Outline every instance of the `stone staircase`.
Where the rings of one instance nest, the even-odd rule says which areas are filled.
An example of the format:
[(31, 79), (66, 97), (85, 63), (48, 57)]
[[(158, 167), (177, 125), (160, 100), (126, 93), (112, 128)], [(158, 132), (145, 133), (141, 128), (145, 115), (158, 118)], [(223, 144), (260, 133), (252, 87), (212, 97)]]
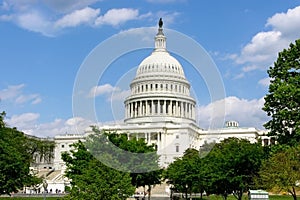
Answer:
[[(161, 183), (163, 184), (156, 185), (152, 188), (151, 193), (151, 200), (161, 200), (170, 199), (169, 186), (165, 183)], [(141, 187), (137, 189), (136, 192), (141, 193), (143, 193), (144, 189), (145, 188)], [(141, 200), (143, 195), (139, 195), (140, 197), (139, 199)], [(146, 196), (146, 200), (148, 199), (148, 196)], [(147, 187), (146, 190), (147, 192)], [(135, 198), (130, 198), (133, 199)]]

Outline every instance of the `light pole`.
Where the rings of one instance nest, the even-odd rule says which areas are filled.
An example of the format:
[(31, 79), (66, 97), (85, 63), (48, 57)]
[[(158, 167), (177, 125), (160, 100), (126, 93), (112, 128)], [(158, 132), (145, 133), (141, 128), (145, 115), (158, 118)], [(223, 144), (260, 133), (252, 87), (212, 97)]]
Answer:
[(186, 200), (188, 200), (188, 184), (185, 185), (186, 189)]
[(172, 200), (173, 198), (173, 193), (174, 187), (171, 183), (170, 188), (170, 199)]
[(47, 181), (46, 180), (45, 178), (43, 181), (44, 195), (44, 200), (46, 200), (46, 193), (48, 185)]

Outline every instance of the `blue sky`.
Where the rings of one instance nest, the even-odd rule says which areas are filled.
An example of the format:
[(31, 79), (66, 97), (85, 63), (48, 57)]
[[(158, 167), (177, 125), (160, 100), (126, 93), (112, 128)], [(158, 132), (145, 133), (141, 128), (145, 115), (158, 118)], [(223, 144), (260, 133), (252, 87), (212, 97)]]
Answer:
[[(263, 97), (267, 93), (269, 81), (266, 71), (276, 59), (277, 53), (300, 37), (300, 0), (234, 0), (228, 1), (212, 0), (208, 1), (202, 0), (88, 0), (77, 1), (67, 0), (2, 0), (0, 4), (0, 65), (1, 69), (0, 90), (0, 109), (7, 112), (7, 123), (27, 133), (45, 137), (74, 132), (74, 124), (83, 129), (94, 120), (73, 115), (72, 107), (73, 87), (80, 68), (87, 57), (99, 44), (117, 34), (143, 27), (156, 27), (158, 19), (162, 16), (165, 29), (174, 30), (184, 34), (199, 43), (208, 53), (215, 63), (221, 75), (226, 94), (224, 98), (212, 102), (207, 87), (200, 76), (195, 75), (183, 58), (177, 57), (183, 64), (186, 74), (196, 94), (198, 102), (198, 120), (201, 127), (207, 128), (212, 117), (211, 111), (213, 106), (222, 103), (226, 105), (226, 111), (225, 120), (238, 120), (241, 126), (263, 128), (262, 124), (268, 120), (261, 108), (264, 102)], [(95, 87), (97, 92), (95, 102), (99, 123), (121, 121), (123, 116), (122, 103), (124, 99), (129, 93), (129, 83), (134, 74), (134, 69), (151, 50), (145, 49), (139, 51), (135, 51), (121, 57), (114, 62), (103, 78)], [(113, 106), (117, 115), (109, 112)], [(125, 79), (122, 75), (129, 74)]]

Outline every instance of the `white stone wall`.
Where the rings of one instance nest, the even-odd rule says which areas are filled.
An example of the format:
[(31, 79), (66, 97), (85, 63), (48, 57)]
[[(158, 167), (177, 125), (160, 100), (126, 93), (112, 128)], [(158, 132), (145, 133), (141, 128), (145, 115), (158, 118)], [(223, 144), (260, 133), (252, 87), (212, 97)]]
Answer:
[(65, 135), (61, 135), (57, 136), (54, 138), (55, 142), (54, 162), (54, 166), (55, 170), (65, 170), (65, 164), (63, 160), (61, 158), (61, 153), (66, 152), (70, 152), (71, 149), (70, 145), (79, 141), (79, 140), (83, 141), (85, 137), (84, 135), (72, 134), (67, 134)]

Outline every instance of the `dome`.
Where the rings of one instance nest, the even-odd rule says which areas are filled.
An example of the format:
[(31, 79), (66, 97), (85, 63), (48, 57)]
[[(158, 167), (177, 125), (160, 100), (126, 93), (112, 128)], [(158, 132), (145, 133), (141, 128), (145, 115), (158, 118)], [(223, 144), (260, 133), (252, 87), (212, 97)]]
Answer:
[(181, 123), (195, 123), (195, 102), (194, 98), (190, 96), (190, 85), (185, 77), (182, 65), (166, 49), (166, 38), (164, 35), (162, 27), (162, 20), (160, 19), (158, 32), (155, 37), (155, 47), (152, 53), (141, 62), (136, 72), (136, 76), (132, 81), (130, 85), (131, 93), (124, 101), (126, 111), (125, 114), (125, 122), (134, 124), (147, 123), (160, 123), (164, 122)]
[(136, 77), (137, 79), (144, 76), (158, 76), (156, 75), (162, 76), (166, 75), (167, 76), (172, 76), (172, 77), (176, 76), (181, 79), (185, 79), (185, 77), (183, 69), (181, 65), (178, 60), (171, 55), (169, 53), (166, 48), (166, 38), (164, 35), (162, 27), (160, 27), (157, 34), (155, 38), (155, 48), (151, 55), (145, 58), (140, 64), (137, 70)]
[(166, 51), (153, 51), (151, 55), (144, 59), (140, 64), (138, 68), (136, 76), (148, 75), (154, 73), (160, 73), (158, 74), (167, 73), (172, 73), (173, 77), (175, 75), (180, 76), (183, 78), (185, 78), (183, 69), (179, 61), (172, 56)]

